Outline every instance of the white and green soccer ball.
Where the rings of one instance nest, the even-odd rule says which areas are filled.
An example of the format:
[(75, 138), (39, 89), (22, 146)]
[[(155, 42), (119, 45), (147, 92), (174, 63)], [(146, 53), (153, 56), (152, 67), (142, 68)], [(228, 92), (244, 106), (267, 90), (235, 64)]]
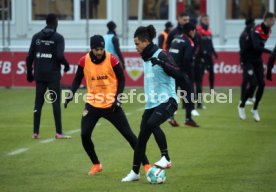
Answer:
[(154, 184), (160, 184), (164, 183), (166, 179), (166, 175), (165, 170), (154, 166), (146, 173), (146, 178), (149, 183)]

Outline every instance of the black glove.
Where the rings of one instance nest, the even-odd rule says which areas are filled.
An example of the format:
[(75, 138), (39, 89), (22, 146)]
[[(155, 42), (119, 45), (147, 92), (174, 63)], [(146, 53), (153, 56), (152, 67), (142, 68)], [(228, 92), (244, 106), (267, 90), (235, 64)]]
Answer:
[[(74, 96), (72, 94), (69, 94), (65, 100), (64, 107), (66, 109), (69, 102), (72, 101)], [(71, 97), (68, 96), (72, 95)]]
[(70, 68), (69, 65), (68, 63), (68, 65), (64, 65), (64, 72), (68, 72)]
[(163, 66), (165, 63), (165, 62), (155, 57), (151, 58), (150, 59), (151, 63), (152, 61), (152, 66), (157, 65)]
[(272, 69), (267, 69), (266, 79), (270, 81), (272, 81)]
[(33, 82), (34, 81), (34, 77), (32, 73), (30, 72), (28, 73), (27, 74), (27, 81), (29, 82)]

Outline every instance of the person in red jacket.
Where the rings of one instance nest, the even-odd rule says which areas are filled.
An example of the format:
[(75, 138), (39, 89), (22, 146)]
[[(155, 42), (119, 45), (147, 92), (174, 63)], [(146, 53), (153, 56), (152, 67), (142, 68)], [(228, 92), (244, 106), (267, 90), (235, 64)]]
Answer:
[(201, 60), (204, 61), (205, 65), (205, 67), (209, 73), (209, 79), (210, 89), (213, 90), (214, 88), (214, 66), (213, 57), (217, 58), (218, 56), (214, 48), (212, 40), (212, 31), (209, 26), (209, 19), (208, 15), (202, 15), (200, 19), (200, 23), (197, 27), (197, 31), (201, 36), (201, 44), (202, 56)]
[(256, 94), (256, 99), (252, 111), (253, 117), (256, 122), (260, 122), (260, 117), (257, 109), (261, 100), (265, 86), (264, 75), (264, 70), (262, 57), (263, 53), (271, 53), (271, 51), (265, 48), (265, 44), (269, 37), (271, 33), (271, 29), (275, 22), (275, 15), (269, 12), (265, 14), (263, 22), (255, 27), (253, 31), (250, 34), (250, 41), (246, 45), (244, 52), (245, 56), (246, 54), (245, 61), (245, 65), (249, 66), (249, 64), (252, 68), (251, 72), (255, 80), (254, 85), (249, 86), (242, 100), (242, 101), (238, 107), (238, 112), (239, 116), (242, 120), (246, 119), (245, 107), (245, 103), (257, 86), (258, 86)]

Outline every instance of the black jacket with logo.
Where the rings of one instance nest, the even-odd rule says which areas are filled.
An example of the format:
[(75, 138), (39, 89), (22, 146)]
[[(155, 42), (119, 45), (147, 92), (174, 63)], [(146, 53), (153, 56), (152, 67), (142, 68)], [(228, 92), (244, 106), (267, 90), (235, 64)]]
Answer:
[(171, 46), (169, 50), (169, 54), (172, 56), (176, 63), (179, 67), (181, 71), (185, 73), (191, 78), (192, 78), (193, 64), (193, 59), (195, 51), (195, 45), (192, 39), (186, 35), (184, 34), (178, 36), (172, 41)]
[(52, 28), (46, 26), (44, 29), (37, 33), (33, 36), (30, 48), (26, 59), (27, 75), (31, 75), (34, 68), (34, 79), (37, 81), (44, 81), (48, 82), (59, 81), (61, 78), (61, 74), (60, 72), (62, 63), (66, 68), (69, 68), (69, 62), (65, 59), (64, 54), (65, 45), (64, 44), (64, 40), (63, 36), (58, 33)]
[(262, 54), (265, 53), (271, 53), (271, 51), (265, 48), (265, 44), (271, 32), (271, 29), (265, 26), (263, 22), (262, 24), (258, 25), (250, 32), (250, 37), (249, 35), (250, 40), (245, 44), (244, 51), (243, 55), (244, 54), (246, 61), (257, 61), (261, 62), (262, 60)]

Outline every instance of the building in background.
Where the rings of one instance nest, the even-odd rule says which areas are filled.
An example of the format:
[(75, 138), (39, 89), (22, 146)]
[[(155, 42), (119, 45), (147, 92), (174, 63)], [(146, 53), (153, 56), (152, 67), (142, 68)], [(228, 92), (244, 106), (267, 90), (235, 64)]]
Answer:
[[(132, 40), (133, 34), (138, 25), (144, 25), (153, 24), (159, 34), (163, 29), (164, 23), (169, 20), (176, 24), (176, 19), (178, 14), (183, 11), (188, 12), (196, 23), (198, 15), (206, 12), (210, 18), (210, 26), (212, 27), (214, 35), (214, 43), (218, 50), (238, 50), (238, 38), (240, 33), (243, 29), (244, 19), (248, 17), (252, 17), (256, 19), (256, 23), (261, 22), (262, 16), (266, 10), (276, 13), (276, 4), (275, 0), (0, 0), (0, 7), (1, 28), (0, 33), (0, 49), (26, 51), (31, 40), (32, 35), (45, 25), (45, 18), (46, 14), (52, 12), (57, 14), (59, 18), (59, 27), (58, 31), (63, 34), (65, 38), (67, 51), (84, 51), (89, 47), (88, 38), (94, 34), (105, 34), (105, 24), (110, 20), (114, 20), (118, 25), (117, 32), (121, 41), (122, 48), (133, 51), (134, 46)], [(267, 44), (271, 47), (276, 40), (276, 33), (273, 33)]]

